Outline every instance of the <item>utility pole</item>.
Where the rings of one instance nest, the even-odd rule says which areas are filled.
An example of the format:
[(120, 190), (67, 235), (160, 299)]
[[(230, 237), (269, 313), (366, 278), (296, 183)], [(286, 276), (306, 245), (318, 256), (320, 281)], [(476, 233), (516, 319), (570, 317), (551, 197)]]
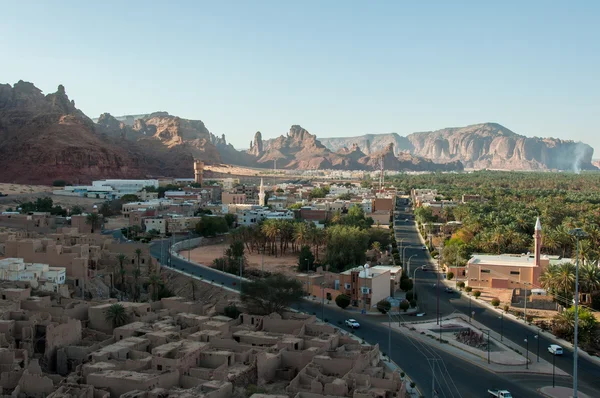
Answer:
[(243, 268), (243, 256), (241, 257), (240, 258), (239, 270), (240, 274), (240, 293), (241, 291), (242, 286)]
[(524, 300), (524, 320), (526, 324), (527, 322), (527, 318), (526, 314), (527, 306), (527, 284), (525, 281)]
[(190, 233), (188, 230), (188, 262), (192, 262), (190, 261), (191, 251), (191, 244)]
[(578, 325), (579, 314), (578, 312), (579, 302), (579, 264), (580, 238), (584, 238), (589, 235), (580, 228), (577, 228), (569, 231), (569, 234), (576, 237), (576, 267), (575, 290), (574, 295), (575, 303), (574, 326), (574, 351), (573, 358), (574, 356), (573, 369), (573, 398), (578, 398)]
[(391, 315), (388, 310), (388, 319), (389, 323), (388, 328), (388, 357), (391, 363), (392, 346), (391, 343)]

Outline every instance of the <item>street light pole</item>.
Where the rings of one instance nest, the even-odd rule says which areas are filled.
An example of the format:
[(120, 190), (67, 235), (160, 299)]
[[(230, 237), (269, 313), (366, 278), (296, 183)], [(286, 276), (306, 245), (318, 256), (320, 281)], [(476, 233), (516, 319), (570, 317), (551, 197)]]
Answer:
[(488, 364), (492, 363), (491, 362), (490, 357), (490, 330), (488, 329), (486, 330), (481, 330), (486, 333), (487, 333), (487, 356)]
[(534, 337), (537, 341), (537, 362), (539, 362), (539, 354), (540, 344), (539, 333), (539, 329), (537, 333)]
[(501, 331), (501, 341), (503, 341), (503, 313), (501, 313), (501, 318), (500, 316), (501, 323), (500, 327)]
[(391, 315), (388, 310), (388, 322), (389, 320), (388, 329), (388, 357), (391, 363), (391, 352), (392, 348), (391, 343)]
[(574, 298), (575, 300), (574, 329), (574, 347), (573, 378), (573, 398), (577, 398), (578, 396), (578, 356), (578, 322), (579, 316), (578, 312), (579, 300), (579, 282), (578, 278), (579, 274), (579, 264), (580, 238), (584, 238), (589, 235), (580, 228), (577, 228), (569, 231), (569, 234), (576, 237), (576, 265), (575, 288)]
[(324, 299), (325, 295), (324, 290), (325, 285), (324, 282), (321, 282), (322, 294), (322, 321), (324, 321)]
[(407, 272), (410, 272), (410, 262), (413, 257), (417, 255), (415, 254), (411, 256), (410, 256), (407, 263)]
[(553, 389), (555, 386), (555, 361), (556, 355), (553, 355), (553, 372), (552, 377), (553, 385)]
[(416, 274), (417, 270), (422, 269), (420, 270), (424, 269), (425, 266), (421, 266), (416, 268), (413, 273), (413, 287), (415, 300), (418, 300), (417, 288)]
[(526, 343), (526, 369), (528, 369), (529, 356), (528, 339), (529, 338), (525, 338), (524, 340)]

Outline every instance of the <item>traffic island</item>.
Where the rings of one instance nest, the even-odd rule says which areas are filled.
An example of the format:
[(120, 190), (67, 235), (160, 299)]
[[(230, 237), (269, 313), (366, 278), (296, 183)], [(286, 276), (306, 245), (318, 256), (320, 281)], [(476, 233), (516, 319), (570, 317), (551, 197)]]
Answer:
[(460, 357), (476, 365), (498, 373), (512, 373), (517, 372), (521, 373), (554, 374), (557, 378), (569, 375), (558, 368), (553, 368), (553, 364), (540, 358), (538, 362), (535, 350), (527, 351), (505, 338), (500, 339), (499, 334), (484, 328), (472, 321), (471, 322), (458, 315), (442, 318), (439, 325), (436, 320), (417, 322), (406, 322), (398, 326), (391, 326), (423, 342), (434, 345), (452, 355)]
[[(568, 387), (553, 387), (549, 386), (547, 387), (543, 387), (538, 390), (543, 396), (550, 398), (569, 398), (573, 397), (573, 389)], [(578, 390), (577, 394), (578, 398), (591, 398), (590, 396)]]

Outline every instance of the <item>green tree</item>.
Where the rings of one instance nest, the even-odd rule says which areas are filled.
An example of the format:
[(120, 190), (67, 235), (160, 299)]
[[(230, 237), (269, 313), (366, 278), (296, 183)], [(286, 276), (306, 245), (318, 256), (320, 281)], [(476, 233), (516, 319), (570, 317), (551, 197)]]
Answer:
[(384, 299), (378, 302), (376, 306), (377, 306), (378, 312), (379, 310), (382, 314), (386, 314), (391, 308), (391, 304), (388, 300)]
[(200, 220), (196, 225), (195, 229), (196, 233), (204, 237), (213, 237), (219, 234), (227, 233), (228, 229), (227, 223), (224, 217), (212, 216), (202, 216)]
[[(554, 324), (552, 331), (556, 336), (567, 340), (573, 342), (575, 320), (574, 322), (574, 306), (573, 306), (554, 317)], [(579, 341), (583, 344), (589, 343), (592, 339), (596, 329), (597, 321), (592, 312), (587, 307), (579, 307), (579, 320), (578, 324), (579, 328)]]
[(95, 229), (99, 226), (100, 221), (100, 217), (99, 214), (95, 213), (91, 213), (86, 216), (86, 224), (89, 224), (91, 227), (91, 233), (94, 233)]
[(343, 193), (345, 194), (340, 194), (337, 198), (338, 200), (342, 200), (347, 201), (352, 199), (352, 195), (349, 193)]
[(447, 272), (447, 278), (448, 280), (452, 280), (454, 277), (454, 273), (452, 272)]
[(241, 313), (241, 312), (234, 303), (233, 305), (230, 305), (224, 308), (224, 315), (228, 317), (233, 319), (237, 319)]
[(406, 292), (407, 292), (413, 289), (413, 282), (411, 279), (407, 278), (401, 278), (400, 285), (400, 289)]
[(224, 218), (228, 228), (232, 228), (235, 221), (235, 215), (231, 214), (232, 213), (228, 213), (224, 215)]
[(123, 195), (120, 199), (125, 203), (135, 202), (139, 202), (140, 200), (140, 199), (137, 195), (131, 194), (125, 194), (127, 195)]
[(495, 307), (497, 307), (500, 305), (500, 301), (499, 298), (494, 298), (491, 300), (491, 304)]
[(480, 297), (481, 295), (481, 291), (477, 290), (476, 289), (473, 293), (473, 295), (476, 299)]
[(83, 213), (84, 211), (84, 209), (80, 206), (76, 205), (71, 208), (70, 213), (72, 215), (79, 215)]
[(113, 328), (121, 326), (127, 323), (128, 317), (125, 309), (122, 304), (115, 303), (108, 307), (105, 317), (106, 321), (110, 322)]
[(327, 243), (325, 255), (325, 260), (332, 270), (339, 272), (350, 267), (364, 264), (366, 257), (366, 250), (368, 249), (369, 237), (368, 232), (359, 228), (354, 226), (338, 225), (334, 225), (326, 229), (327, 235)]
[(241, 287), (241, 299), (253, 313), (267, 315), (276, 312), (280, 314), (287, 310), (293, 304), (301, 300), (304, 294), (301, 283), (294, 279), (288, 278), (280, 274), (275, 274), (262, 279), (243, 283)]
[(52, 185), (55, 187), (63, 187), (67, 185), (67, 182), (64, 180), (54, 180)]
[(298, 267), (298, 272), (307, 272), (311, 270), (314, 271), (314, 266), (315, 258), (309, 246), (305, 245), (301, 247), (299, 254)]
[(152, 300), (157, 302), (158, 298), (159, 290), (160, 288), (164, 283), (158, 274), (154, 273), (152, 273), (149, 278), (149, 286), (151, 287), (152, 293)]
[(460, 289), (466, 288), (465, 287), (465, 283), (461, 281), (457, 283), (457, 287)]
[(337, 296), (335, 300), (337, 306), (343, 309), (347, 308), (350, 304), (351, 300), (349, 296), (345, 294), (341, 294)]

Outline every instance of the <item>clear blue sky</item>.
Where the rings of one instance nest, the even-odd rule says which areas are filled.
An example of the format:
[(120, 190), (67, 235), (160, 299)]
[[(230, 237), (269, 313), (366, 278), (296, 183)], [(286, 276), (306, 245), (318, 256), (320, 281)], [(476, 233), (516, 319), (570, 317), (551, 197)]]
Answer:
[(267, 138), (285, 134), (291, 124), (299, 124), (318, 136), (341, 136), (393, 131), (402, 134), (489, 121), (500, 123), (516, 132), (530, 136), (552, 136), (589, 142), (600, 158), (600, 23), (600, 1), (359, 1), (183, 1), (161, 2), (133, 1), (0, 1), (1, 16), (0, 31), (0, 82), (12, 84), (21, 79), (33, 82), (47, 94), (63, 83), (69, 95), (90, 118), (107, 111), (114, 115), (146, 113), (161, 110), (187, 118), (201, 119), (214, 134), (224, 134), (237, 147), (246, 147), (257, 129)]

